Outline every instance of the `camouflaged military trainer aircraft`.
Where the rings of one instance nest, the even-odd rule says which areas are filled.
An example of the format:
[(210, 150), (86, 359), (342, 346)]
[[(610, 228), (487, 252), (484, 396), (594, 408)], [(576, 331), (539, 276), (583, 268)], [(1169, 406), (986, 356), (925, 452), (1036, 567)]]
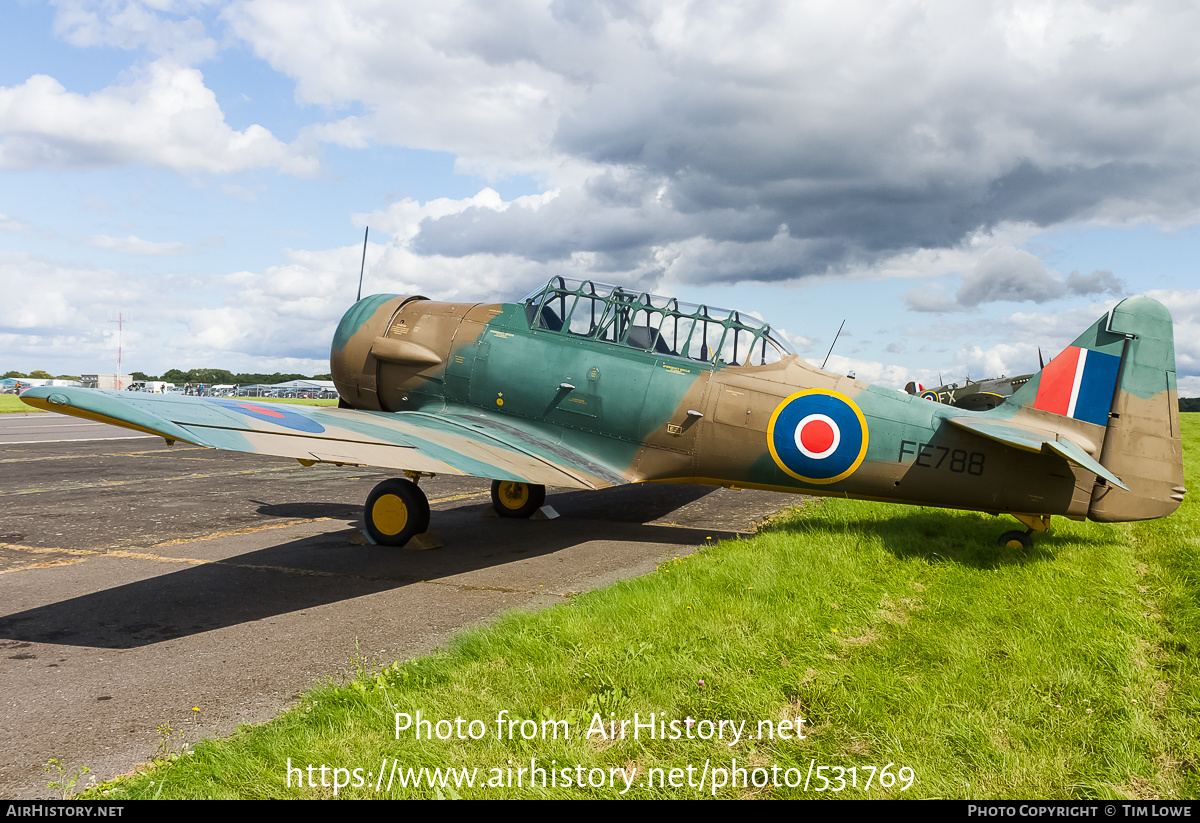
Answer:
[(1006, 532), (1000, 542), (1029, 545), (1031, 532), (1045, 530), (1052, 515), (1105, 522), (1163, 517), (1178, 508), (1184, 494), (1171, 317), (1162, 305), (1144, 296), (1124, 299), (1001, 405), (984, 413), (958, 409), (818, 369), (803, 361), (771, 327), (746, 314), (589, 282), (555, 278), (518, 304), (439, 303), (420, 296), (375, 295), (358, 301), (342, 318), (333, 341), (330, 366), (341, 400), (338, 409), (285, 406), (250, 401), (48, 387), (28, 390), (22, 397), (28, 404), (208, 447), (292, 457), (304, 464), (376, 465), (403, 471), (407, 478), (383, 481), (366, 498), (365, 527), (377, 543), (399, 547), (428, 528), (429, 506), (417, 480), (446, 473), (493, 479), (492, 502), (502, 516), (528, 517), (543, 504), (546, 485), (585, 489), (640, 482), (698, 483), (955, 508), (1015, 516), (1027, 530)]

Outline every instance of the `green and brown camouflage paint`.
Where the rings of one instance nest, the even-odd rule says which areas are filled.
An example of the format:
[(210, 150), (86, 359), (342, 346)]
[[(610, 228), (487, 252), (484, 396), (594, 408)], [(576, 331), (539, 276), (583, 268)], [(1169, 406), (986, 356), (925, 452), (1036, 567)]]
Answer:
[[(520, 304), (439, 303), (420, 297), (380, 295), (361, 300), (342, 320), (330, 355), (334, 380), (345, 402), (358, 409), (486, 416), (509, 421), (514, 431), (536, 432), (540, 442), (555, 444), (543, 457), (554, 460), (563, 453), (585, 455), (626, 482), (687, 482), (960, 508), (1032, 518), (1053, 515), (1109, 521), (1161, 517), (1175, 510), (1184, 495), (1170, 315), (1150, 298), (1128, 298), (1081, 336), (1073, 345), (1122, 357), (1109, 423), (1103, 426), (1033, 408), (1038, 376), (994, 410), (971, 413), (814, 368), (794, 354), (767, 365), (748, 366), (699, 361), (539, 327)], [(784, 466), (768, 445), (768, 430), (788, 398), (813, 389), (849, 402), (865, 423), (864, 454), (849, 472), (833, 481), (810, 482)], [(1096, 472), (1043, 447), (1042, 441), (1069, 441), (1127, 483), (1128, 491), (1097, 478)], [(974, 420), (1009, 424), (1035, 436), (1027, 448), (962, 427)]]

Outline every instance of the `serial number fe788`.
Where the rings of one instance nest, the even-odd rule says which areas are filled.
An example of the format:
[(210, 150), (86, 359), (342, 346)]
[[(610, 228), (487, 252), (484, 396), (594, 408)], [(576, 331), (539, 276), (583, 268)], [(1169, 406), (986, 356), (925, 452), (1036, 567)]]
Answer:
[(916, 441), (901, 440), (898, 461), (903, 463), (906, 455), (912, 455), (916, 466), (924, 468), (943, 469), (958, 473), (965, 473), (975, 476), (983, 475), (985, 457), (985, 453), (951, 448), (930, 442), (920, 443)]

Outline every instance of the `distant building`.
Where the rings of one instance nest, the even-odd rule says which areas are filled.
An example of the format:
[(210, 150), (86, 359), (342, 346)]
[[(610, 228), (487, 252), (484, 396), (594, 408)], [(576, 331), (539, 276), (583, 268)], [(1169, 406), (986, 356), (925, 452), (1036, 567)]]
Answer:
[(116, 390), (125, 390), (134, 382), (131, 375), (99, 374), (81, 374), (81, 385), (86, 388), (92, 388)]
[(298, 398), (314, 398), (318, 399), (327, 398), (331, 399), (338, 397), (335, 385), (332, 380), (298, 379), (279, 383), (269, 387), (269, 391), (264, 391), (262, 387), (253, 387), (259, 392), (254, 396), (268, 396)]
[(273, 388), (284, 390), (300, 390), (331, 391), (335, 390), (335, 385), (332, 380), (298, 379), (275, 384)]

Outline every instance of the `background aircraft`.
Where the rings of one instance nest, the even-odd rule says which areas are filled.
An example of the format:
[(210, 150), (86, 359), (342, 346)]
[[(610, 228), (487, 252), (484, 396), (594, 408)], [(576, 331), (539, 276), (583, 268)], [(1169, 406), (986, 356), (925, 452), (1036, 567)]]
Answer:
[(748, 315), (590, 282), (556, 278), (518, 304), (439, 303), (420, 296), (376, 295), (360, 300), (343, 316), (332, 343), (331, 370), (341, 398), (339, 409), (51, 387), (28, 390), (22, 398), (32, 405), (210, 447), (293, 457), (303, 462), (392, 467), (407, 475), (379, 484), (366, 499), (365, 526), (377, 543), (400, 546), (429, 527), (429, 504), (417, 484), (421, 477), (444, 473), (491, 478), (493, 504), (501, 516), (528, 517), (542, 505), (547, 485), (589, 489), (636, 482), (696, 483), (848, 497), (1011, 514), (1027, 527), (1001, 536), (1001, 542), (1029, 545), (1031, 531), (1047, 529), (1051, 515), (1111, 522), (1162, 517), (1177, 509), (1184, 493), (1171, 318), (1164, 306), (1144, 296), (1125, 299), (997, 408), (973, 413), (814, 368), (798, 357), (770, 327)]
[(908, 394), (916, 394), (925, 399), (943, 403), (974, 411), (982, 411), (994, 408), (1032, 378), (1034, 373), (1008, 377), (992, 378), (979, 381), (972, 381), (968, 378), (963, 385), (952, 383), (933, 388), (925, 388), (911, 382), (904, 388)]

